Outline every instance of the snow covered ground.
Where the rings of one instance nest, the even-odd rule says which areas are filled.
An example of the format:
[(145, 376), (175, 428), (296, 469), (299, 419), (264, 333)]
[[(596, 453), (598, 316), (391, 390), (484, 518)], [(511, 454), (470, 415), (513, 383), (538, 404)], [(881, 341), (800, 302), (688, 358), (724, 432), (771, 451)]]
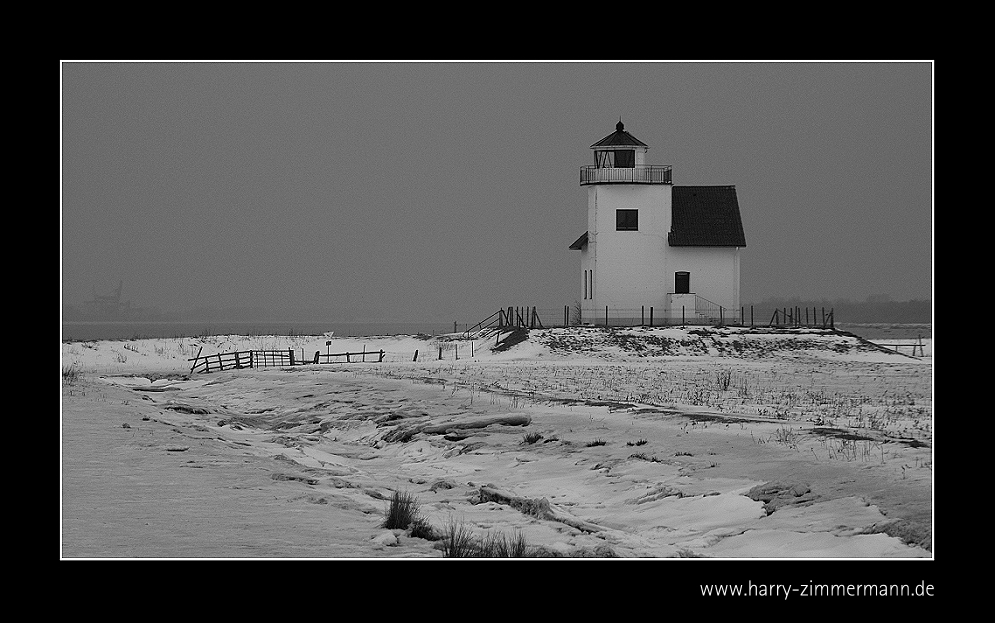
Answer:
[[(339, 338), (332, 336), (231, 336), (62, 343), (62, 552), (64, 557), (237, 557), (410, 558), (443, 556), (446, 541), (380, 527), (389, 500), (396, 491), (414, 497), (422, 520), (439, 534), (458, 526), (477, 538), (521, 535), (534, 555), (571, 557), (848, 558), (932, 558), (932, 339), (924, 339), (924, 358), (892, 352), (854, 336), (821, 330), (578, 327), (475, 335)], [(234, 351), (291, 349), (307, 362), (317, 353), (385, 351), (384, 358), (345, 362), (190, 373), (193, 358)]]

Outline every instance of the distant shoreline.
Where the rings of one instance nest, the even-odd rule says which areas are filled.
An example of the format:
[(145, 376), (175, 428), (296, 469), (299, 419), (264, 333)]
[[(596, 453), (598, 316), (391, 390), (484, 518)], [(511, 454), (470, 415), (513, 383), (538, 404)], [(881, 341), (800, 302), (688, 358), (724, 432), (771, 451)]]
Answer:
[(452, 324), (442, 323), (422, 323), (343, 321), (320, 322), (287, 320), (283, 321), (110, 321), (69, 321), (61, 323), (62, 341), (113, 340), (151, 338), (199, 337), (205, 335), (324, 335), (330, 333), (342, 337), (393, 334), (411, 334), (426, 333), (431, 335), (452, 331)]
[[(421, 334), (436, 335), (452, 332), (453, 324), (424, 322), (420, 323), (390, 322), (342, 321), (319, 322), (287, 320), (258, 322), (246, 321), (229, 321), (223, 322), (197, 321), (68, 321), (61, 324), (62, 341), (122, 340), (150, 338), (161, 339), (210, 335), (325, 335), (330, 333), (340, 337), (352, 337), (382, 335), (412, 335)], [(869, 339), (911, 339), (932, 337), (931, 323), (838, 323), (835, 328)]]

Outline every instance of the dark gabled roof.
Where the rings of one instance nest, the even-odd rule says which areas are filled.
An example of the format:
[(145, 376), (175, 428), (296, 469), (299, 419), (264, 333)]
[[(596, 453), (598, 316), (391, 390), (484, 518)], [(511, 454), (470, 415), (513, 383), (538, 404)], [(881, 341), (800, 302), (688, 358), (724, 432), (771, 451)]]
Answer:
[(735, 186), (674, 186), (672, 190), (672, 221), (668, 241), (670, 246), (693, 246), (746, 247), (745, 237)]
[(616, 131), (590, 146), (592, 149), (597, 147), (612, 146), (641, 146), (646, 147), (647, 145), (633, 136), (627, 131), (624, 130), (624, 125), (621, 120), (616, 125)]
[(570, 245), (569, 249), (576, 250), (581, 250), (583, 246), (588, 243), (588, 232), (584, 232), (574, 243)]

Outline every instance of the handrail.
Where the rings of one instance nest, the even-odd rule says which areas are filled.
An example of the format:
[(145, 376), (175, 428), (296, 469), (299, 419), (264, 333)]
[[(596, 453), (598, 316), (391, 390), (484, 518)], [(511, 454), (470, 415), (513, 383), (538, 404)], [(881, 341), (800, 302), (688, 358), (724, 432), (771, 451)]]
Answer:
[(473, 333), (481, 331), (496, 324), (500, 328), (511, 327), (545, 328), (535, 306), (519, 308), (510, 305), (506, 310), (502, 308), (492, 314), (483, 320), (470, 327), (462, 333), (463, 339), (469, 339)]
[(493, 318), (501, 316), (503, 310), (498, 310), (483, 320), (474, 325), (463, 332), (464, 339), (469, 337), (470, 334), (494, 324)]
[(656, 184), (672, 184), (672, 165), (639, 165), (632, 167), (599, 167), (595, 165), (585, 165), (580, 168), (580, 184), (621, 183)]
[(695, 297), (695, 313), (709, 320), (723, 320), (723, 308), (722, 306), (696, 294)]

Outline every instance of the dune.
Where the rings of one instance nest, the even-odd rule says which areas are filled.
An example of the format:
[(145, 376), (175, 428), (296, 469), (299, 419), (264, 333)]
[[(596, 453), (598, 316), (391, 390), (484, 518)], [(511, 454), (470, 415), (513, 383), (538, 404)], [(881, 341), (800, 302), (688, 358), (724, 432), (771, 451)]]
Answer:
[[(529, 544), (529, 556), (570, 558), (855, 559), (932, 559), (932, 343), (921, 358), (891, 351), (849, 334), (823, 330), (785, 330), (577, 327), (461, 336), (226, 336), (63, 343), (62, 348), (62, 556), (66, 558), (443, 558), (447, 534), (457, 527), (477, 539), (517, 536)], [(255, 349), (293, 350), (309, 362), (315, 352), (384, 351), (384, 359), (190, 372), (196, 356)], [(390, 501), (398, 492), (412, 497), (427, 533), (381, 527)]]

